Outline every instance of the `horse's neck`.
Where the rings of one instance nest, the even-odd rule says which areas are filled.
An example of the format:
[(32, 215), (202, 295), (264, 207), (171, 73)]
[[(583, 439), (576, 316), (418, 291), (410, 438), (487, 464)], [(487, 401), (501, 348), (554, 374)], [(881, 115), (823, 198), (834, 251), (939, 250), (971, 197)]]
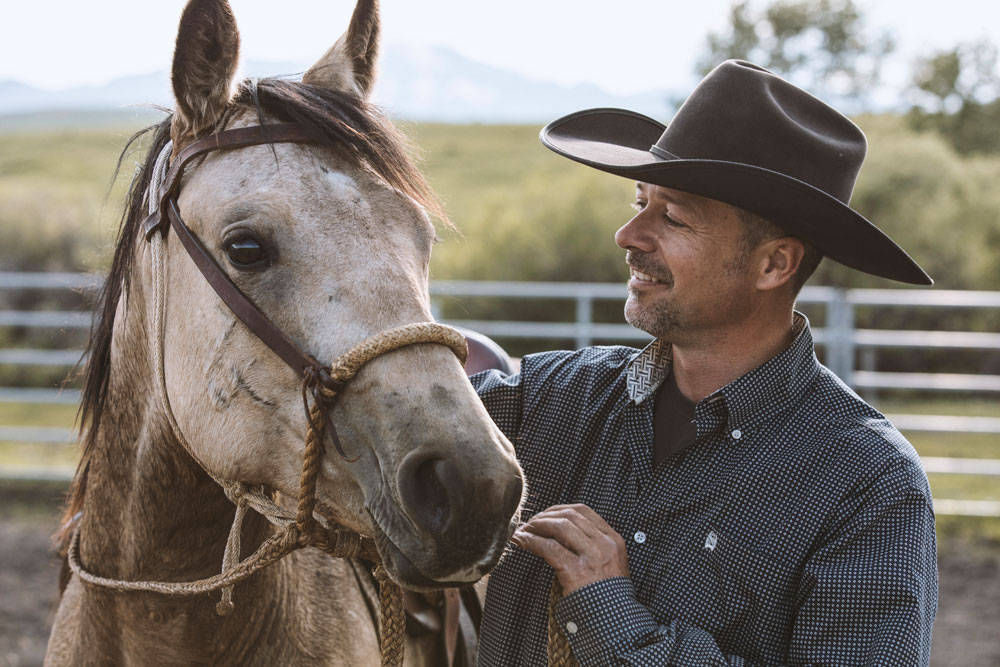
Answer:
[[(300, 664), (319, 659), (326, 664), (377, 664), (377, 639), (357, 577), (350, 564), (309, 549), (286, 558), (235, 586), (235, 612), (224, 618), (215, 614), (217, 594), (175, 598), (153, 593), (119, 593), (89, 587), (85, 594), (80, 581), (71, 581), (57, 618), (47, 664)], [(171, 432), (154, 393), (142, 287), (134, 283), (129, 295), (128, 316), (118, 313), (108, 396), (97, 445), (90, 457), (80, 529), (80, 560), (85, 568), (104, 577), (129, 580), (188, 581), (218, 574), (234, 509), (220, 488), (185, 451)], [(243, 555), (255, 548), (272, 530), (264, 519), (250, 511), (242, 531)]]
[(154, 372), (151, 367), (142, 284), (133, 284), (128, 299), (128, 312), (118, 312), (112, 348), (112, 358), (106, 406), (89, 463), (82, 524), (81, 557), (105, 576), (146, 579), (182, 576), (194, 570), (205, 571), (212, 548), (224, 543), (233, 508), (219, 488), (178, 443), (161, 411), (153, 388)]
[[(153, 387), (155, 376), (151, 365), (141, 284), (133, 284), (129, 297), (128, 314), (118, 312), (107, 398), (95, 449), (90, 456), (80, 528), (80, 559), (86, 569), (113, 579), (159, 581), (189, 581), (218, 574), (234, 509), (219, 486), (206, 474), (178, 442), (160, 408)], [(112, 612), (95, 621), (119, 630), (120, 650), (133, 653), (126, 645), (160, 640), (197, 651), (202, 640), (216, 642), (215, 596), (177, 598), (154, 594), (118, 594)], [(255, 626), (255, 616), (273, 616), (282, 577), (287, 578), (287, 568), (274, 568), (272, 572), (236, 589), (237, 610), (245, 628)], [(265, 521), (251, 513), (243, 527), (244, 552), (259, 545), (269, 529)], [(154, 621), (146, 637), (121, 630), (136, 628), (133, 618)], [(108, 595), (97, 591), (93, 600)]]

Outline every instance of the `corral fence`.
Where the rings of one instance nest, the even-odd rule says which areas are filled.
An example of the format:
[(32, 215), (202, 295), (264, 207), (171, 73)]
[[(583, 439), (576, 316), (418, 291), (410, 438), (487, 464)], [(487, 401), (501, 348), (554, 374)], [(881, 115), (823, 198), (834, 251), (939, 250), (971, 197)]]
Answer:
[[(813, 335), (827, 365), (858, 392), (866, 394), (883, 391), (916, 391), (947, 395), (997, 397), (998, 412), (993, 416), (889, 414), (899, 429), (912, 432), (974, 433), (1000, 436), (1000, 375), (985, 373), (921, 372), (890, 372), (876, 370), (875, 355), (879, 350), (907, 350), (1000, 353), (1000, 333), (979, 331), (868, 329), (855, 326), (859, 308), (887, 308), (918, 312), (952, 309), (1000, 314), (1000, 292), (921, 290), (844, 289), (828, 287), (805, 287), (800, 296), (799, 305), (821, 309), (823, 326), (813, 326)], [(431, 285), (432, 305), (439, 319), (445, 305), (464, 299), (567, 300), (575, 305), (573, 321), (554, 322), (443, 318), (446, 323), (477, 330), (502, 342), (520, 339), (568, 341), (580, 348), (595, 343), (646, 344), (650, 336), (626, 324), (597, 322), (593, 316), (596, 301), (624, 301), (624, 288), (622, 284), (459, 281), (436, 281)], [(0, 292), (95, 290), (103, 277), (87, 274), (0, 272)], [(78, 310), (0, 310), (0, 328), (88, 329), (91, 314)], [(80, 359), (80, 349), (34, 349), (21, 347), (0, 349), (0, 366), (70, 367)], [(1000, 460), (967, 458), (923, 457), (928, 473), (1000, 476)], [(50, 443), (65, 444), (74, 437), (69, 429), (0, 424), (0, 442), (34, 443), (41, 448)], [(0, 387), (0, 403), (77, 403), (79, 391), (46, 387)], [(1000, 501), (937, 499), (936, 510), (943, 514), (1000, 516)], [(62, 479), (71, 472), (65, 468), (0, 465), (0, 478)]]

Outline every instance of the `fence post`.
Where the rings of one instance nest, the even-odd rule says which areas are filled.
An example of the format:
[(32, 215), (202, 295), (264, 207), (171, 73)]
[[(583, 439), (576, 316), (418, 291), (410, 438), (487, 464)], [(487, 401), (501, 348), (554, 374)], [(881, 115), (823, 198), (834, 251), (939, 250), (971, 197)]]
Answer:
[(843, 288), (833, 288), (828, 306), (829, 353), (828, 366), (847, 384), (853, 387), (854, 351), (854, 321), (853, 304), (849, 302), (847, 290)]
[(592, 319), (592, 307), (593, 297), (589, 294), (581, 294), (576, 295), (576, 345), (577, 349), (586, 347), (592, 344), (592, 331), (591, 327)]

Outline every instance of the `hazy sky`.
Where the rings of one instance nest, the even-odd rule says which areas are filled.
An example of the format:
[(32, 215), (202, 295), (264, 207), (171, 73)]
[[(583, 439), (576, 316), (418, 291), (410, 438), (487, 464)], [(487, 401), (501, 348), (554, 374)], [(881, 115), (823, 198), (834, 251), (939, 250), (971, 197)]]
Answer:
[[(723, 26), (730, 0), (381, 0), (385, 42), (445, 45), (469, 58), (526, 74), (534, 79), (564, 83), (592, 82), (616, 94), (688, 87), (695, 81), (692, 68), (704, 49), (706, 32)], [(0, 80), (11, 79), (50, 89), (102, 83), (116, 77), (168, 69), (183, 0), (56, 0), (48, 2), (5, 2), (0, 31)], [(276, 61), (311, 61), (319, 56), (345, 28), (354, 4), (349, 0), (231, 0), (241, 30), (244, 59)], [(896, 78), (903, 75), (915, 55), (963, 41), (985, 37), (1000, 45), (1000, 2), (993, 0), (856, 0), (868, 16), (870, 28), (889, 28), (897, 38), (900, 53), (893, 64)]]

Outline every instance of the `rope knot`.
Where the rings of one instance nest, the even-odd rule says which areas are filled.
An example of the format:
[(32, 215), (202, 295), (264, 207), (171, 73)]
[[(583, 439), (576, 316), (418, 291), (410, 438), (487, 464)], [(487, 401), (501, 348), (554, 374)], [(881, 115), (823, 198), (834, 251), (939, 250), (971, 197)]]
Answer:
[(332, 531), (326, 532), (322, 541), (318, 540), (316, 546), (327, 553), (334, 557), (355, 559), (362, 555), (362, 540), (361, 536), (354, 532), (341, 528)]
[(249, 485), (242, 482), (227, 482), (221, 484), (225, 494), (232, 503), (238, 507), (247, 504), (246, 494), (249, 490)]

